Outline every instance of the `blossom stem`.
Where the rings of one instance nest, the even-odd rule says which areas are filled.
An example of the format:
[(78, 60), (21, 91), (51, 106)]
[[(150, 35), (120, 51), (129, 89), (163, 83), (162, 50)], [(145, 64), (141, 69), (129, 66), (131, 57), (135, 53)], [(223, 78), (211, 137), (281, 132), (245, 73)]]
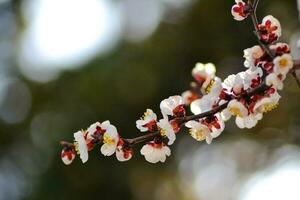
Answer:
[(252, 2), (253, 1), (249, 0), (248, 3), (251, 8), (250, 16), (255, 30), (254, 33), (256, 36), (258, 40), (258, 42), (262, 49), (273, 59), (275, 57), (267, 45), (263, 43), (260, 39), (261, 38), (261, 34), (258, 27), (258, 21), (256, 13), (257, 8), (259, 1), (260, 0), (255, 0), (252, 4)]
[(123, 140), (127, 142), (131, 145), (132, 145), (146, 141), (151, 139), (155, 137), (160, 135), (159, 131), (151, 133), (150, 133), (142, 136), (131, 139), (125, 139)]
[(66, 147), (74, 148), (72, 147), (76, 146), (72, 143), (70, 143), (65, 141), (61, 141), (59, 142), (61, 146)]
[[(212, 109), (212, 110), (195, 115), (193, 115), (182, 117), (176, 119), (180, 124), (180, 126), (191, 120), (196, 120), (210, 116), (222, 111), (226, 108), (230, 100), (234, 98), (233, 96), (232, 98), (225, 103)], [(150, 133), (142, 136), (130, 139), (123, 139), (127, 142), (131, 145), (132, 145), (143, 142), (149, 140), (151, 140), (157, 136), (161, 135), (160, 134), (159, 132), (153, 132), (155, 133)], [(252, 90), (248, 91), (247, 93), (243, 95), (243, 97), (248, 96), (246, 97), (250, 97), (256, 94), (261, 93), (268, 89), (269, 87), (263, 82), (257, 87)], [(299, 86), (300, 88), (300, 80), (298, 79), (297, 78), (295, 70), (300, 69), (300, 60), (294, 60), (294, 66), (292, 70), (291, 71), (292, 74), (296, 79)]]

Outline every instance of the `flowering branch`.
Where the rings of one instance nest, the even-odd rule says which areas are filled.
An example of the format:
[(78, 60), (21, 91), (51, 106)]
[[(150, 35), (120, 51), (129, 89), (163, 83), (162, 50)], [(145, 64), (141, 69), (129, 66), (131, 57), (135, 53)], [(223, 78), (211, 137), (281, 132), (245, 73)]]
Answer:
[[(255, 29), (254, 32), (258, 40), (258, 45), (244, 50), (245, 66), (247, 70), (228, 76), (223, 82), (215, 75), (216, 67), (210, 63), (206, 64), (198, 63), (192, 71), (192, 75), (195, 81), (191, 85), (191, 90), (186, 91), (180, 96), (172, 96), (160, 102), (160, 109), (163, 117), (158, 121), (157, 115), (150, 109), (147, 109), (143, 116), (136, 123), (136, 127), (142, 132), (146, 132), (146, 134), (135, 138), (129, 139), (124, 138), (120, 135), (115, 126), (106, 121), (101, 123), (97, 122), (93, 124), (86, 130), (78, 131), (74, 133), (74, 143), (60, 142), (63, 147), (61, 157), (64, 163), (68, 165), (74, 160), (77, 152), (84, 164), (88, 159), (88, 152), (95, 148), (97, 145), (101, 145), (101, 153), (105, 156), (112, 156), (114, 153), (119, 161), (126, 161), (132, 158), (133, 154), (133, 146), (140, 143), (145, 143), (140, 152), (150, 163), (164, 162), (171, 153), (169, 146), (173, 144), (176, 139), (176, 136), (184, 126), (188, 128), (191, 136), (198, 141), (206, 140), (208, 144), (222, 133), (225, 127), (225, 122), (235, 116), (235, 122), (239, 128), (252, 128), (262, 119), (264, 114), (276, 108), (281, 97), (278, 92), (283, 89), (283, 82), (290, 71), (296, 79), (300, 88), (300, 83), (296, 76), (296, 70), (300, 69), (300, 61), (292, 59), (289, 46), (284, 43), (276, 43), (281, 35), (281, 27), (279, 21), (271, 15), (264, 17), (261, 24), (257, 20), (256, 12), (259, 0), (250, 0), (246, 3), (241, 0), (235, 0), (235, 4), (232, 8), (231, 12), (235, 20), (241, 21), (250, 16)], [(189, 106), (193, 115), (186, 115), (186, 107)]]

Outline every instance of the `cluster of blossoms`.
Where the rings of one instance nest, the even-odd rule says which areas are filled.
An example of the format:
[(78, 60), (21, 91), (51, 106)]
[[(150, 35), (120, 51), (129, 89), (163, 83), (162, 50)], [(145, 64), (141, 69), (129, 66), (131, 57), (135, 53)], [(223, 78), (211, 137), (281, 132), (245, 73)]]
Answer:
[[(176, 134), (180, 128), (180, 123), (177, 119), (185, 116), (185, 111), (183, 99), (181, 96), (173, 96), (162, 101), (160, 105), (163, 118), (158, 120), (156, 114), (151, 109), (147, 109), (143, 116), (138, 120), (136, 122), (136, 127), (142, 132), (157, 133), (153, 139), (142, 147), (141, 154), (144, 155), (146, 160), (152, 163), (160, 162), (164, 162), (167, 156), (170, 156), (171, 152), (170, 148), (167, 146), (173, 144), (176, 138)], [(64, 147), (61, 154), (62, 161), (67, 165), (71, 163), (74, 160), (76, 153), (79, 154), (82, 161), (84, 164), (88, 159), (88, 152), (94, 148), (98, 144), (102, 144), (101, 149), (101, 153), (105, 156), (110, 156), (116, 153), (116, 158), (120, 161), (127, 161), (132, 157), (133, 153), (132, 144), (127, 140), (122, 138), (119, 134), (115, 126), (108, 121), (101, 123), (97, 122), (93, 124), (86, 130), (82, 130), (74, 133), (74, 144), (63, 144)]]
[[(133, 154), (133, 145), (139, 143), (146, 142), (139, 152), (151, 163), (164, 162), (171, 154), (170, 145), (172, 145), (176, 139), (176, 135), (184, 126), (188, 128), (191, 136), (198, 141), (206, 140), (208, 144), (222, 133), (225, 127), (225, 122), (234, 116), (236, 124), (239, 128), (252, 128), (262, 119), (264, 114), (276, 108), (281, 97), (278, 91), (283, 89), (283, 83), (287, 74), (293, 67), (293, 62), (288, 44), (282, 43), (275, 43), (281, 35), (281, 27), (279, 21), (271, 15), (264, 17), (261, 24), (254, 24), (261, 44), (244, 50), (244, 63), (245, 71), (240, 72), (229, 76), (223, 81), (216, 75), (216, 67), (210, 63), (207, 64), (197, 63), (192, 72), (194, 80), (191, 84), (191, 90), (185, 91), (182, 95), (172, 96), (160, 102), (161, 119), (150, 109), (147, 109), (143, 116), (136, 122), (136, 126), (139, 131), (146, 134), (133, 139), (124, 139), (118, 132), (115, 126), (106, 121), (102, 123), (96, 122), (86, 129), (74, 133), (74, 143), (70, 143), (62, 142), (63, 148), (61, 155), (62, 161), (67, 165), (73, 161), (77, 152), (84, 164), (88, 159), (88, 152), (93, 149), (98, 144), (102, 145), (100, 151), (105, 156), (111, 156), (115, 154), (118, 161), (126, 161), (132, 158)], [(232, 14), (235, 20), (241, 21), (253, 13), (253, 6), (246, 3), (241, 0), (235, 0), (236, 4), (232, 8)], [(194, 115), (186, 116), (188, 106)]]

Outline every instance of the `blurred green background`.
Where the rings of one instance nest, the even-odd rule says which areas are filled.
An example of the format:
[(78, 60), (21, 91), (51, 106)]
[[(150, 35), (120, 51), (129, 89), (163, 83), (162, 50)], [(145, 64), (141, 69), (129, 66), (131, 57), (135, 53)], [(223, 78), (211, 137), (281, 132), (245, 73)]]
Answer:
[[(69, 166), (64, 166), (60, 159), (61, 147), (57, 144), (61, 140), (73, 141), (73, 132), (87, 127), (96, 121), (103, 121), (108, 119), (115, 125), (122, 136), (130, 138), (140, 134), (135, 127), (135, 121), (142, 115), (146, 108), (151, 108), (158, 113), (160, 100), (179, 93), (189, 88), (191, 79), (190, 72), (196, 62), (214, 62), (217, 67), (217, 74), (223, 79), (230, 74), (243, 70), (243, 50), (256, 44), (252, 25), (249, 20), (241, 22), (234, 21), (229, 11), (235, 0), (50, 0), (20, 0), (16, 1), (0, 0), (0, 199), (8, 200), (99, 199), (153, 200), (180, 199), (186, 200), (265, 199), (300, 199), (296, 189), (300, 184), (300, 90), (291, 76), (287, 79), (279, 108), (265, 116), (254, 130), (241, 130), (236, 127), (233, 121), (227, 122), (225, 132), (210, 145), (195, 141), (183, 130), (172, 149), (172, 156), (163, 164), (148, 164), (139, 153), (140, 145), (135, 150), (135, 154), (131, 161), (124, 163), (118, 162), (114, 156), (105, 158), (101, 155), (99, 147), (90, 153), (90, 160), (84, 166), (78, 158)], [(258, 12), (259, 19), (270, 13), (280, 20), (283, 28), (283, 36), (281, 40), (291, 44), (295, 58), (300, 58), (300, 53), (295, 47), (300, 32), (297, 8), (297, 2), (293, 0), (261, 0)]]

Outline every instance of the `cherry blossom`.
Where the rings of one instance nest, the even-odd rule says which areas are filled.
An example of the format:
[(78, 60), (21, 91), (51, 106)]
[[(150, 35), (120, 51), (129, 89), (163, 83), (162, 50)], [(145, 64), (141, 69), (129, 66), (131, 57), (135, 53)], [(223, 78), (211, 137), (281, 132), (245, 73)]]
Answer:
[(192, 71), (192, 75), (197, 82), (201, 88), (204, 93), (205, 91), (210, 84), (213, 79), (215, 78), (216, 68), (214, 64), (210, 63), (205, 64), (201, 63), (197, 63), (193, 69)]
[(145, 159), (149, 162), (152, 163), (165, 162), (166, 158), (171, 155), (171, 151), (169, 147), (167, 146), (162, 142), (157, 142), (153, 141), (144, 145), (140, 151), (143, 156), (144, 154)]
[(183, 98), (180, 96), (172, 96), (167, 99), (164, 99), (160, 104), (160, 108), (162, 113), (164, 117), (171, 116), (177, 117), (181, 117), (185, 115), (185, 111)]
[(260, 113), (250, 113), (250, 114), (244, 117), (241, 117), (237, 116), (235, 121), (237, 126), (242, 129), (247, 128), (249, 129), (255, 127), (258, 121), (262, 119), (262, 114)]
[(278, 93), (276, 89), (272, 88), (270, 89), (269, 90), (268, 95), (265, 96), (258, 100), (257, 101), (254, 106), (253, 109), (254, 112), (264, 113), (268, 112), (272, 110), (278, 106), (278, 103), (281, 97)]
[(222, 90), (222, 83), (220, 78), (216, 77), (215, 78), (209, 91), (209, 93), (205, 95), (201, 98), (196, 100), (191, 103), (191, 109), (192, 113), (197, 114), (208, 111), (213, 107), (217, 99), (220, 95)]
[(161, 136), (165, 136), (167, 137), (169, 141), (168, 140), (168, 145), (169, 145), (173, 144), (176, 139), (176, 137), (175, 132), (171, 123), (165, 118), (164, 118), (160, 120), (159, 121), (157, 124), (159, 128), (159, 133), (160, 131)]
[(185, 124), (186, 127), (190, 128), (189, 131), (190, 135), (195, 139), (198, 141), (200, 141), (207, 140), (205, 141), (209, 144), (211, 144), (212, 140), (220, 135), (224, 129), (225, 125), (220, 116), (221, 115), (217, 115), (212, 117), (197, 121), (196, 120), (190, 121)]
[(259, 24), (258, 28), (260, 32), (261, 36), (261, 41), (270, 44), (278, 40), (278, 39), (281, 35), (281, 26), (279, 21), (271, 15), (267, 15), (269, 16), (264, 17), (261, 24)]
[(247, 7), (247, 4), (241, 0), (235, 0), (235, 2), (236, 4), (232, 6), (231, 12), (235, 20), (240, 21), (244, 20), (249, 14)]
[(88, 158), (88, 148), (85, 137), (86, 136), (86, 132), (84, 131), (78, 131), (74, 133), (74, 138), (75, 144), (74, 142), (76, 152), (80, 155), (80, 159), (81, 159), (83, 163), (87, 162)]
[(136, 127), (142, 132), (146, 132), (148, 131), (153, 132), (157, 130), (157, 116), (151, 109), (147, 109), (142, 118), (141, 119), (136, 121)]
[(76, 154), (75, 150), (72, 148), (67, 148), (67, 147), (63, 149), (61, 153), (61, 158), (64, 164), (67, 165), (71, 164), (75, 158)]
[(273, 73), (269, 74), (266, 78), (266, 85), (275, 87), (276, 89), (281, 90), (283, 89), (283, 80), (285, 79), (285, 75)]
[(117, 144), (116, 153), (116, 158), (117, 156), (118, 161), (122, 162), (127, 161), (131, 159), (133, 155), (133, 149), (129, 146), (121, 139), (120, 140), (118, 146)]
[(106, 131), (105, 132), (103, 135), (103, 144), (101, 148), (101, 153), (106, 156), (111, 156), (116, 151), (117, 145), (119, 141), (119, 135), (115, 126), (111, 125), (109, 121), (106, 121), (101, 124), (101, 128)]
[(286, 75), (293, 66), (293, 62), (292, 57), (290, 54), (284, 54), (281, 56), (279, 56), (275, 58), (273, 62), (274, 64), (274, 72), (278, 74), (281, 74)]
[(256, 68), (257, 64), (257, 63), (262, 56), (264, 55), (264, 51), (263, 50), (260, 46), (257, 45), (250, 48), (245, 49), (244, 52), (244, 56), (245, 60), (244, 65), (246, 68)]

